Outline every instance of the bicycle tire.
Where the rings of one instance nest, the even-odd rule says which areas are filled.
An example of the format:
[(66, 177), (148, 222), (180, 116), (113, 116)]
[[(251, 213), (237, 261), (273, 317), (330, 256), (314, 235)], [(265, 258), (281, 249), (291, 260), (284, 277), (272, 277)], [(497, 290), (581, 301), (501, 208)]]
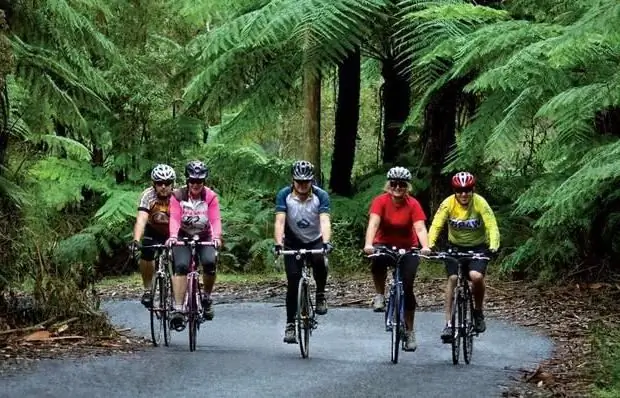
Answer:
[(399, 356), (399, 352), (401, 340), (401, 320), (400, 313), (401, 299), (400, 290), (397, 285), (392, 291), (390, 297), (390, 301), (392, 302), (391, 309), (392, 322), (391, 339), (391, 360), (394, 364), (398, 363)]
[(460, 291), (457, 289), (455, 296), (453, 305), (451, 323), (452, 321), (452, 360), (454, 365), (459, 364), (460, 348), (461, 322), (462, 318), (461, 307), (461, 298)]
[(310, 319), (311, 315), (308, 291), (308, 283), (306, 279), (302, 278), (299, 282), (298, 289), (297, 312), (296, 319), (298, 340), (302, 358), (307, 358), (309, 355), (309, 351), (311, 327), (311, 321)]
[(151, 299), (152, 301), (150, 311), (150, 324), (152, 345), (156, 347), (160, 345), (162, 333), (162, 329), (165, 329), (165, 324), (162, 315), (165, 311), (161, 311), (163, 307), (162, 296), (165, 290), (163, 278), (158, 274), (154, 275), (151, 290)]
[(189, 342), (190, 352), (196, 351), (197, 329), (198, 317), (197, 308), (196, 295), (195, 293), (197, 285), (196, 281), (195, 276), (192, 276), (189, 284), (187, 293), (188, 295), (188, 304), (189, 309), (188, 318), (188, 328)]
[(465, 295), (465, 300), (463, 300), (463, 310), (464, 314), (463, 319), (463, 330), (464, 328), (463, 337), (463, 348), (464, 360), (466, 364), (470, 364), (473, 353), (474, 322), (473, 321), (473, 301), (471, 293), (468, 288)]
[(173, 297), (171, 276), (166, 271), (164, 280), (165, 290), (165, 296), (163, 316), (164, 328), (164, 345), (169, 347), (171, 340), (171, 336), (172, 336), (169, 317), (169, 314), (172, 308), (172, 297)]

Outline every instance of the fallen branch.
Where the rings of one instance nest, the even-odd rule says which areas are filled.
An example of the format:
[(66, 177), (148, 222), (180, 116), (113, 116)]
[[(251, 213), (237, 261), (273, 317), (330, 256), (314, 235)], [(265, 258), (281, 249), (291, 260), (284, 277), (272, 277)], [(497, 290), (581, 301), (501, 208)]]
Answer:
[(0, 335), (3, 335), (12, 334), (31, 331), (39, 329), (43, 329), (46, 324), (55, 320), (55, 317), (53, 317), (49, 319), (36, 325), (22, 328), (11, 329), (3, 331), (0, 331)]

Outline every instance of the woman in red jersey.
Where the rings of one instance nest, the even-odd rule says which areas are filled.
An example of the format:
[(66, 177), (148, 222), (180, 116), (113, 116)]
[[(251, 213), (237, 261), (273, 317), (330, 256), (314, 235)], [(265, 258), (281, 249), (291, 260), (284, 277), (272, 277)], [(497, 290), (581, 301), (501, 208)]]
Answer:
[[(364, 252), (372, 255), (375, 245), (383, 245), (405, 249), (421, 246), (421, 254), (429, 254), (427, 231), (425, 223), (426, 217), (418, 201), (410, 195), (411, 187), (411, 174), (405, 167), (392, 167), (387, 174), (386, 192), (374, 198), (369, 211), (369, 220), (366, 234)], [(401, 270), (405, 302), (405, 316), (406, 332), (404, 350), (413, 352), (417, 348), (414, 330), (414, 315), (416, 304), (415, 296), (413, 292), (413, 283), (416, 275), (419, 262), (419, 257), (412, 255), (407, 255), (402, 259)], [(373, 307), (376, 312), (383, 312), (385, 305), (385, 285), (387, 274), (388, 259), (384, 257), (375, 257), (372, 262), (372, 271), (376, 294), (373, 300)]]

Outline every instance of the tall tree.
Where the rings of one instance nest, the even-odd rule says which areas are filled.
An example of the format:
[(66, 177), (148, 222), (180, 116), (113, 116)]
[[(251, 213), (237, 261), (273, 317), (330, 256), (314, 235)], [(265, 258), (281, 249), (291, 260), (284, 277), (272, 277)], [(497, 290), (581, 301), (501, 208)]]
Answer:
[(352, 186), (351, 181), (355, 155), (357, 133), (360, 113), (361, 54), (358, 48), (350, 53), (338, 66), (338, 81), (337, 100), (335, 116), (335, 127), (334, 144), (332, 156), (330, 183), (330, 188), (334, 193), (345, 196), (352, 195)]

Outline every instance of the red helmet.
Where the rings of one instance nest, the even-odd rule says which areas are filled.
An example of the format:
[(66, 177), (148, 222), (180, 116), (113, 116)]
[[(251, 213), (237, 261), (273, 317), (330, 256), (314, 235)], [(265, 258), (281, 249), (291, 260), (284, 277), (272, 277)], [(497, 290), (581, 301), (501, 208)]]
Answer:
[(471, 173), (467, 172), (459, 172), (453, 176), (451, 181), (453, 189), (466, 188), (473, 188), (476, 182), (474, 177)]

